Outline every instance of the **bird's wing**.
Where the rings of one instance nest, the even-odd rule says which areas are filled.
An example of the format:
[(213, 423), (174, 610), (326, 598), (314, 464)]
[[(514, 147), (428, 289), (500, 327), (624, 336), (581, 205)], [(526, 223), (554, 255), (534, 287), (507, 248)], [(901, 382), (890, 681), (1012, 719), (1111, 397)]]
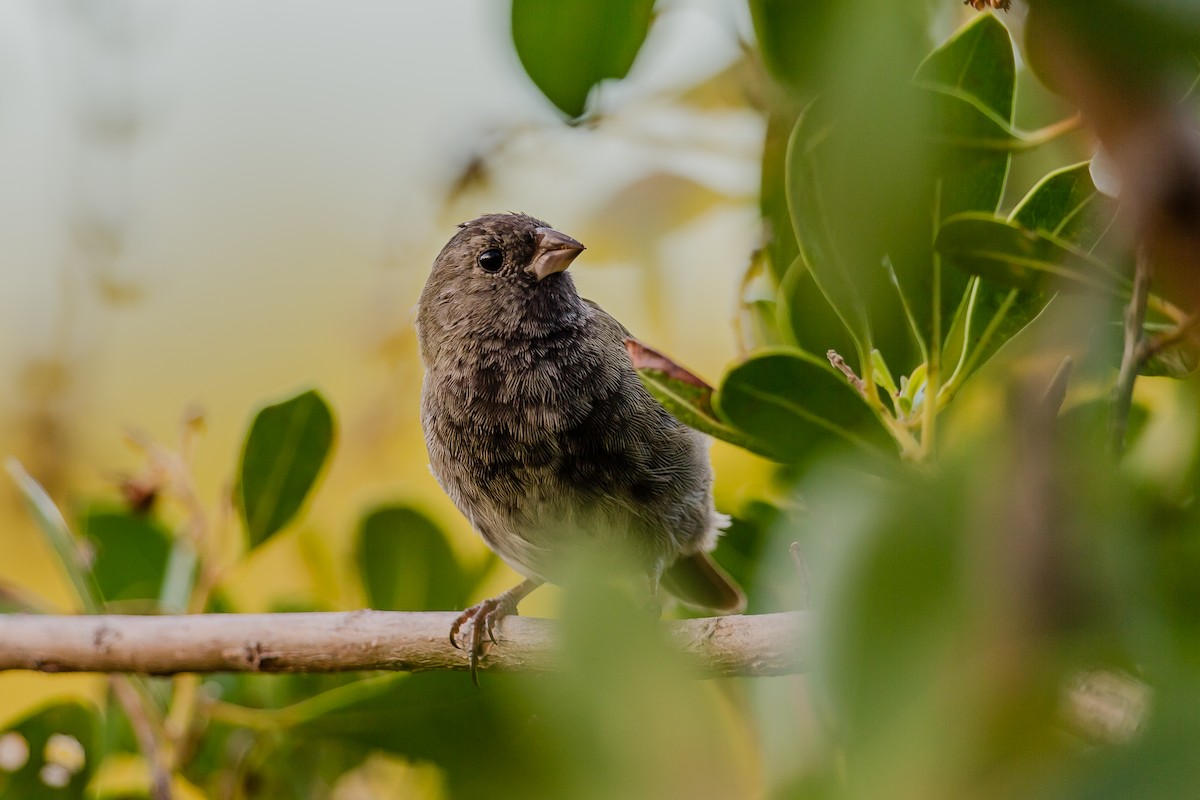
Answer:
[(609, 314), (596, 302), (586, 298), (582, 298), (584, 303), (591, 307), (596, 314), (597, 320), (604, 326), (619, 334), (619, 339), (630, 338), (635, 338), (631, 332), (621, 323)]
[(633, 336), (625, 326), (606, 312), (595, 302), (584, 298), (584, 302), (594, 310), (596, 319), (605, 332), (623, 344), (630, 361), (635, 369), (647, 368), (661, 372), (678, 381), (712, 392), (713, 388), (705, 381), (660, 352), (649, 347)]

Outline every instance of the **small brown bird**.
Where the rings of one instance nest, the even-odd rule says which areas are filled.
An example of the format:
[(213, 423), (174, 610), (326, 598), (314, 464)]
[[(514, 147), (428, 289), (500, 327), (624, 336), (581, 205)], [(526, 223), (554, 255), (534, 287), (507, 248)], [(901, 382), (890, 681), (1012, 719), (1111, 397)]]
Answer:
[(627, 329), (594, 304), (580, 297), (566, 269), (585, 246), (525, 214), (490, 214), (463, 224), (437, 257), (418, 303), (417, 330), (425, 370), (421, 416), (432, 470), (446, 492), (495, 553), (527, 579), (513, 589), (465, 610), (451, 627), (450, 640), (457, 648), (460, 628), (470, 623), (466, 644), (473, 681), (486, 638), (495, 643), (494, 626), (542, 582), (561, 580), (566, 559), (582, 548), (608, 566), (646, 577), (650, 602), (657, 603), (659, 582), (686, 603), (729, 613), (744, 607), (744, 594), (707, 554), (729, 520), (714, 509), (706, 439), (671, 416), (644, 388), (626, 352)]

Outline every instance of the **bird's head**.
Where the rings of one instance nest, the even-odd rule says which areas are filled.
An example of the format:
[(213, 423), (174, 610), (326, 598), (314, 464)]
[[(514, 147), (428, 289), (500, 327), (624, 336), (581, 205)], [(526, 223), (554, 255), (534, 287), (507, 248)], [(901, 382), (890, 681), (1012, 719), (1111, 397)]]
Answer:
[(578, 241), (550, 227), (547, 223), (524, 214), (488, 214), (462, 224), (436, 258), (418, 305), (418, 328), (423, 348), (435, 340), (536, 335), (539, 327), (553, 325), (580, 310), (581, 301), (569, 276), (563, 273), (584, 248)]

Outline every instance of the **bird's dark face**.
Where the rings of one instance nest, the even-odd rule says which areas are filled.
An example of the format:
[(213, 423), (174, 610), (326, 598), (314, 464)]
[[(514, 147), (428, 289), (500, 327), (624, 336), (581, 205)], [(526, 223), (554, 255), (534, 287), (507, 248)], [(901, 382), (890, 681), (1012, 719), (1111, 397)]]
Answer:
[(569, 276), (564, 271), (585, 246), (541, 221), (523, 214), (488, 214), (464, 224), (438, 255), (420, 298), (417, 323), (423, 354), (428, 362), (445, 343), (467, 348), (479, 340), (526, 336), (531, 337), (580, 312), (581, 301)]

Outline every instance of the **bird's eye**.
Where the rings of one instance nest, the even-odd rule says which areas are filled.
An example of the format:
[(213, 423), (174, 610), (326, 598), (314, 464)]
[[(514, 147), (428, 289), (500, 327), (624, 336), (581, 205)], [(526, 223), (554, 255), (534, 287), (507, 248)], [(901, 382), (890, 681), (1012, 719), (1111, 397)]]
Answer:
[(492, 273), (498, 272), (503, 267), (504, 257), (502, 251), (498, 249), (493, 248), (485, 251), (478, 256), (478, 264), (485, 272)]

